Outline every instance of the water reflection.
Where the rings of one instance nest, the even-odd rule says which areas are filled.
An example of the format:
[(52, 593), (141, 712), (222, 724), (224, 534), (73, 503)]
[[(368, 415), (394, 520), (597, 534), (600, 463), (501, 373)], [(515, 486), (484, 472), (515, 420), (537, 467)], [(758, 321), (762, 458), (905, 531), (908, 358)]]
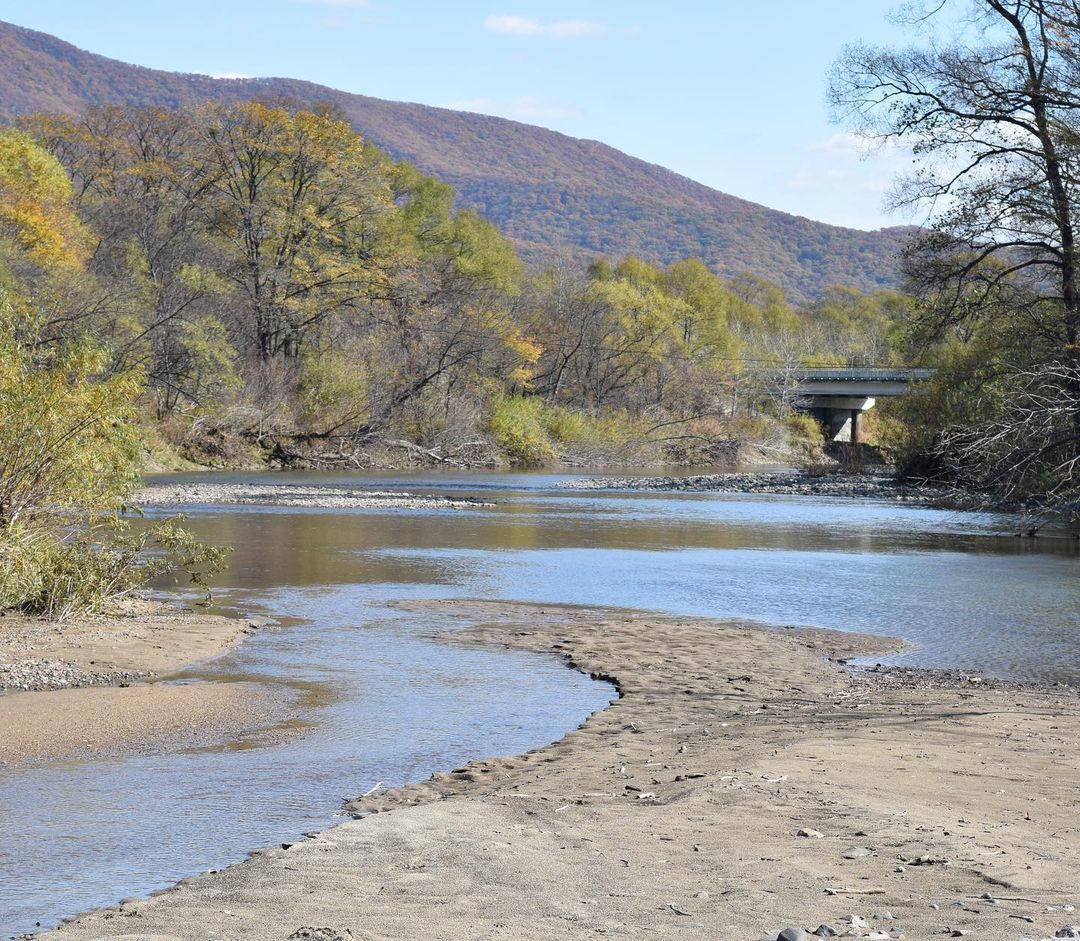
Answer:
[[(964, 514), (886, 502), (724, 495), (584, 492), (555, 489), (558, 475), (429, 475), (415, 484), (418, 491), (482, 493), (497, 503), (491, 510), (390, 512), (368, 510), (253, 512), (248, 508), (207, 508), (194, 521), (204, 538), (228, 545), (244, 530), (230, 581), (243, 575), (252, 585), (333, 583), (367, 587), (372, 596), (402, 588), (429, 594), (436, 588), (460, 596), (623, 606), (719, 617), (736, 617), (902, 636), (915, 646), (899, 661), (924, 666), (963, 666), (1022, 680), (1080, 682), (1080, 664), (1071, 653), (1080, 635), (1080, 587), (1077, 544), (1069, 539), (1018, 539), (1012, 518), (991, 514)], [(311, 478), (341, 486), (388, 487), (386, 478), (311, 474)]]

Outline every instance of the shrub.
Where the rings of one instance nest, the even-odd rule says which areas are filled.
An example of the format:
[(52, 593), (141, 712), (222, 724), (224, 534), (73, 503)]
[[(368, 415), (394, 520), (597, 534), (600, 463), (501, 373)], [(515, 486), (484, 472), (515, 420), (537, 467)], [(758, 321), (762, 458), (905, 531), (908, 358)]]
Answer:
[(812, 415), (796, 413), (788, 416), (784, 419), (784, 425), (798, 444), (813, 447), (820, 447), (824, 442), (824, 436), (821, 426)]
[(0, 296), (0, 528), (61, 511), (80, 513), (118, 510), (137, 482), (138, 438), (133, 419), (141, 386), (137, 377), (129, 374), (104, 376), (108, 363), (105, 351), (86, 340), (43, 353), (30, 338), (22, 337), (16, 308)]
[(368, 413), (368, 384), (367, 377), (355, 358), (339, 351), (325, 351), (306, 355), (302, 358), (297, 395), (297, 417), (305, 429), (323, 432), (331, 432), (349, 426), (355, 426), (366, 420)]
[(144, 388), (137, 374), (109, 374), (107, 351), (87, 340), (60, 345), (38, 344), (31, 310), (17, 309), (10, 297), (0, 294), (0, 608), (13, 608), (59, 620), (74, 614), (94, 613), (108, 600), (128, 594), (157, 576), (183, 569), (199, 584), (224, 561), (223, 552), (201, 546), (176, 520), (167, 520), (136, 533), (121, 514), (138, 478), (138, 434), (134, 423), (135, 405)]
[(533, 465), (554, 459), (556, 455), (554, 443), (544, 419), (545, 405), (541, 399), (516, 396), (498, 396), (493, 403), (488, 426), (500, 449), (513, 463)]
[(151, 580), (184, 571), (192, 583), (206, 589), (206, 579), (222, 567), (227, 550), (203, 546), (182, 525), (182, 516), (154, 524), (135, 534), (126, 520), (108, 520), (95, 527), (84, 527), (61, 532), (42, 527), (17, 527), (9, 529), (0, 542), (0, 609), (13, 609), (59, 621), (74, 615), (95, 614), (105, 605), (146, 586)]
[(567, 446), (605, 447), (624, 444), (641, 433), (637, 423), (625, 413), (615, 412), (598, 417), (545, 401), (537, 397), (517, 396), (496, 396), (487, 425), (501, 451), (515, 464), (537, 465), (559, 458)]

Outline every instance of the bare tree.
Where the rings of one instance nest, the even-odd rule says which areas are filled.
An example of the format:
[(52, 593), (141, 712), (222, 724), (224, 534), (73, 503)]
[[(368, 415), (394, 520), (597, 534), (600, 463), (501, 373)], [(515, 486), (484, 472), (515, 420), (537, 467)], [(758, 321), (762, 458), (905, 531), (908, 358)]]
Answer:
[(1028, 498), (1061, 508), (1080, 455), (1080, 261), (1077, 254), (1077, 187), (1080, 182), (1080, 5), (1074, 0), (965, 0), (965, 15), (950, 28), (945, 16), (956, 10), (959, 0), (942, 0), (922, 18), (913, 18), (927, 37), (921, 46), (898, 50), (860, 45), (847, 48), (830, 76), (829, 95), (835, 114), (865, 136), (909, 146), (918, 168), (896, 186), (894, 204), (925, 209), (929, 225), (906, 251), (906, 273), (921, 302), (917, 328), (923, 339), (936, 340), (952, 333), (964, 340), (980, 332), (999, 377), (992, 389), (974, 390), (981, 407), (973, 424), (943, 432), (938, 444), (939, 456), (964, 484), (1010, 499)]
[[(1075, 198), (1080, 162), (1080, 68), (1080, 6), (1070, 0), (971, 0), (967, 29), (948, 42), (931, 38), (924, 46), (900, 50), (850, 46), (832, 69), (828, 92), (836, 115), (865, 135), (910, 146), (919, 164), (917, 171), (897, 186), (895, 204), (925, 208), (930, 212), (930, 227), (907, 251), (907, 269), (914, 287), (936, 302), (925, 308), (939, 330), (983, 315), (989, 306), (1008, 303), (1065, 362), (1080, 365), (1080, 272), (1077, 259)], [(956, 5), (945, 0), (931, 18)]]

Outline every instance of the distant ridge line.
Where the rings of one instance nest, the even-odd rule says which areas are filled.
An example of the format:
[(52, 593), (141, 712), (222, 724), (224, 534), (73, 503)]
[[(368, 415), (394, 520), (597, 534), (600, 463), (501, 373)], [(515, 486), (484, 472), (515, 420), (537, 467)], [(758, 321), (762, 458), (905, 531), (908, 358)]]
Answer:
[(632, 254), (664, 265), (692, 255), (727, 277), (749, 272), (778, 284), (794, 302), (817, 299), (834, 284), (866, 291), (895, 287), (899, 280), (897, 254), (911, 227), (892, 227), (871, 232), (835, 226), (779, 211), (709, 188), (675, 172), (628, 155), (598, 141), (577, 138), (505, 118), (351, 94), (302, 80), (272, 77), (219, 79), (196, 73), (174, 73), (128, 64), (91, 53), (50, 35), (0, 21), (0, 122), (37, 111), (76, 114), (88, 105), (125, 104), (175, 107), (207, 100), (230, 102), (269, 96), (289, 98), (307, 105), (325, 101), (339, 109), (359, 132), (390, 153), (455, 186), (459, 202), (484, 214), (516, 242), (526, 259), (537, 264), (565, 254), (618, 258)]

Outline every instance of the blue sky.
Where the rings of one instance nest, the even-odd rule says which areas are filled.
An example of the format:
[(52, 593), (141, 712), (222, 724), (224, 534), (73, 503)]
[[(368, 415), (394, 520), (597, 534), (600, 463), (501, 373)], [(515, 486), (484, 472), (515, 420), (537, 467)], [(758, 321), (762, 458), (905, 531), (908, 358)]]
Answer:
[(665, 2), (585, 0), (484, 0), (190, 0), (169, 4), (138, 0), (0, 0), (0, 19), (51, 33), (93, 52), (151, 67), (212, 74), (298, 77), (361, 94), (499, 114), (580, 137), (594, 138), (727, 192), (780, 209), (834, 223), (869, 228), (909, 221), (882, 212), (883, 195), (902, 160), (898, 155), (861, 157), (857, 141), (829, 123), (823, 95), (825, 70), (845, 43), (858, 40), (895, 41), (900, 35), (887, 19), (897, 0), (669, 0)]

